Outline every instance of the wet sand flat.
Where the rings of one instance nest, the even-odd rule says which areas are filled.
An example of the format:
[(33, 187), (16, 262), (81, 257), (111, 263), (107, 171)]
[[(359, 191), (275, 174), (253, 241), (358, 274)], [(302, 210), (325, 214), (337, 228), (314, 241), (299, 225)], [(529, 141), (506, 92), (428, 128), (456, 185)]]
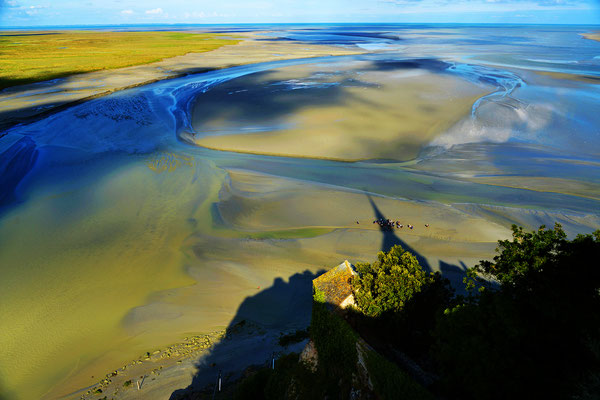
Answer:
[[(425, 256), (431, 270), (440, 270), (442, 264), (459, 266), (445, 272), (460, 278), (461, 262), (470, 265), (491, 255), (497, 238), (509, 235), (506, 228), (440, 204), (423, 204), (376, 196), (370, 199), (362, 193), (240, 170), (231, 170), (202, 179), (213, 188), (205, 204), (216, 202), (217, 214), (209, 208), (195, 208), (180, 196), (167, 195), (172, 190), (179, 190), (195, 171), (194, 167), (184, 164), (172, 171), (155, 172), (157, 163), (149, 162), (111, 179), (100, 189), (110, 194), (107, 202), (131, 199), (132, 191), (141, 199), (130, 204), (142, 213), (128, 231), (135, 236), (107, 235), (108, 216), (102, 213), (88, 229), (90, 235), (103, 235), (103, 248), (93, 255), (93, 264), (79, 264), (77, 291), (64, 289), (59, 282), (68, 281), (71, 289), (74, 277), (62, 274), (57, 266), (75, 263), (60, 246), (46, 249), (43, 254), (25, 253), (12, 241), (7, 242), (15, 252), (3, 252), (3, 262), (14, 259), (33, 266), (36, 257), (45, 257), (55, 279), (36, 275), (44, 282), (46, 294), (66, 291), (69, 295), (55, 298), (51, 304), (23, 300), (23, 309), (43, 320), (61, 320), (61, 327), (73, 327), (72, 336), (49, 330), (42, 339), (34, 331), (3, 331), (4, 347), (32, 361), (29, 371), (11, 377), (15, 382), (26, 381), (31, 374), (42, 375), (45, 360), (55, 357), (54, 349), (63, 348), (60, 358), (63, 369), (72, 369), (66, 382), (58, 383), (46, 396), (52, 398), (86, 386), (118, 366), (145, 353), (167, 345), (193, 332), (209, 332), (224, 329), (234, 316), (240, 316), (238, 306), (247, 298), (300, 271), (315, 273), (349, 258), (354, 262), (371, 260), (379, 250), (393, 242), (400, 243)], [(244, 318), (263, 326), (273, 326), (277, 329), (301, 327), (309, 320), (310, 304), (299, 301), (301, 294), (284, 290), (276, 296), (280, 308), (258, 306), (244, 311)], [(253, 239), (244, 234), (318, 227), (331, 233), (288, 239)], [(372, 223), (378, 212), (415, 225), (415, 230), (396, 230), (388, 237)], [(168, 247), (184, 256), (166, 260), (160, 233), (170, 224)], [(155, 198), (162, 193), (176, 201), (156, 209), (141, 198)], [(93, 341), (111, 337), (112, 351), (99, 355)], [(128, 251), (138, 251), (135, 242), (143, 247), (144, 256), (136, 263), (121, 264), (120, 260), (131, 260)], [(4, 317), (16, 326), (28, 327), (21, 313)], [(1, 231), (10, 230), (15, 241), (24, 236), (8, 220)], [(8, 295), (36, 291), (27, 280)], [(144, 217), (157, 212), (172, 223), (158, 224)], [(116, 277), (129, 296), (113, 297)], [(141, 185), (127, 189), (119, 183), (129, 181), (133, 173)], [(83, 320), (87, 331), (83, 342), (77, 342)], [(96, 298), (95, 302), (76, 303), (77, 296)], [(78, 304), (77, 312), (63, 313), (67, 304)], [(121, 208), (110, 208), (116, 213), (136, 214)], [(58, 240), (73, 245), (73, 237)], [(198, 195), (190, 185), (190, 199)], [(86, 359), (86, 355), (98, 354), (94, 360)], [(73, 230), (59, 223), (60, 228), (68, 232)], [(41, 231), (40, 243), (48, 232)], [(47, 377), (51, 383), (59, 374)], [(26, 221), (21, 220), (23, 229), (27, 229)]]
[(480, 177), (470, 178), (470, 180), (475, 182), (493, 185), (528, 189), (533, 191), (563, 193), (593, 199), (600, 200), (600, 183), (588, 182), (583, 182), (575, 180), (543, 177), (520, 177), (516, 176), (504, 177), (500, 176), (496, 177)]
[[(406, 228), (393, 230), (399, 235), (422, 237), (445, 241), (480, 242), (495, 242), (497, 237), (506, 235), (505, 228), (491, 224), (437, 203), (419, 203), (386, 197), (378, 197), (374, 199), (363, 193), (342, 190), (325, 185), (320, 186), (300, 181), (289, 180), (238, 170), (229, 171), (229, 183), (220, 192), (219, 212), (224, 221), (239, 230), (277, 229), (307, 226), (314, 226), (354, 230), (367, 234), (374, 232), (376, 236), (381, 235), (379, 226), (372, 223), (376, 216), (371, 199), (385, 217), (415, 226), (413, 230)], [(435, 221), (432, 227), (424, 228), (429, 221)], [(351, 243), (349, 247), (360, 246), (358, 243)], [(369, 254), (369, 250), (365, 249), (365, 254)]]
[[(506, 228), (440, 204), (422, 204), (378, 196), (369, 198), (365, 194), (333, 187), (240, 170), (229, 170), (220, 190), (217, 204), (218, 218), (213, 217), (213, 228), (210, 233), (198, 232), (188, 237), (183, 246), (188, 261), (186, 271), (196, 282), (190, 286), (166, 290), (152, 296), (145, 305), (134, 308), (123, 321), (123, 329), (138, 341), (152, 345), (150, 352), (168, 342), (168, 338), (203, 329), (207, 332), (222, 329), (235, 317), (266, 329), (261, 335), (277, 335), (280, 330), (292, 330), (305, 325), (310, 317), (310, 299), (301, 291), (287, 285), (300, 272), (315, 274), (346, 259), (369, 262), (381, 248), (394, 242), (421, 254), (426, 267), (434, 271), (443, 271), (451, 280), (461, 281), (463, 268), (491, 255), (497, 238), (509, 235)], [(228, 232), (254, 232), (316, 226), (332, 229), (330, 233), (313, 237), (290, 239), (252, 239), (231, 237)], [(185, 387), (189, 382), (190, 363), (184, 363), (178, 366), (171, 366), (166, 378), (157, 377), (152, 389), (143, 395), (158, 399), (174, 380)], [(415, 228), (383, 233), (372, 221), (379, 212), (414, 224)], [(121, 390), (114, 398), (129, 398), (133, 392)], [(160, 364), (148, 363), (147, 369), (155, 368)], [(238, 357), (249, 357), (247, 350)], [(426, 220), (431, 224), (430, 228), (423, 227)], [(245, 363), (239, 358), (234, 362)]]
[[(16, 214), (5, 216), (0, 225), (0, 260), (3, 284), (0, 300), (3, 304), (12, 303), (11, 307), (0, 310), (0, 318), (5, 326), (0, 335), (0, 345), (5, 356), (0, 362), (2, 378), (11, 384), (23, 398), (38, 398), (51, 387), (62, 384), (66, 376), (76, 373), (61, 390), (86, 386), (91, 376), (97, 376), (121, 357), (131, 358), (138, 352), (135, 339), (129, 343), (120, 323), (130, 309), (144, 303), (150, 293), (194, 283), (183, 269), (185, 260), (180, 250), (181, 242), (195, 229), (188, 221), (195, 213), (203, 214), (202, 199), (209, 200), (214, 178), (209, 171), (202, 174), (203, 185), (191, 185), (196, 169), (190, 166), (167, 175), (158, 175), (141, 161), (137, 166), (122, 169), (91, 186), (81, 183), (64, 191), (57, 187), (39, 196)], [(108, 340), (120, 350), (112, 353), (106, 364), (96, 359), (103, 353)], [(173, 197), (168, 186), (177, 188), (176, 204), (165, 200)]]
[[(358, 62), (335, 67), (324, 65), (291, 67), (234, 80), (199, 96), (195, 105), (193, 126), (196, 132), (190, 140), (201, 146), (218, 150), (282, 156), (344, 160), (379, 159), (407, 160), (416, 157), (422, 147), (462, 118), (469, 114), (473, 103), (491, 89), (450, 76), (432, 73), (418, 69), (378, 71), (377, 66), (367, 62)], [(261, 120), (254, 123), (254, 118), (259, 115)]]
[[(277, 335), (278, 331), (302, 326), (309, 317), (310, 305), (304, 304), (301, 291), (290, 290), (284, 277), (303, 271), (315, 274), (345, 259), (371, 262), (378, 250), (393, 244), (400, 244), (419, 255), (422, 264), (428, 270), (441, 272), (459, 287), (466, 267), (493, 256), (496, 240), (510, 237), (509, 230), (500, 218), (496, 223), (488, 214), (475, 212), (464, 205), (448, 205), (432, 202), (419, 202), (372, 195), (329, 185), (323, 185), (239, 169), (228, 169), (218, 193), (212, 231), (194, 233), (186, 239), (183, 246), (188, 259), (187, 273), (196, 281), (195, 285), (167, 290), (153, 296), (145, 305), (135, 308), (124, 321), (125, 331), (142, 341), (156, 345), (178, 333), (182, 335), (202, 327), (208, 331), (222, 328), (234, 317), (262, 327), (267, 330), (254, 338), (259, 341), (266, 335)], [(143, 393), (148, 399), (161, 398), (174, 381), (182, 388), (191, 383), (189, 372), (199, 370), (187, 361), (182, 364), (170, 367), (164, 378), (157, 376), (153, 386)], [(230, 232), (254, 232), (301, 228), (320, 227), (330, 229), (329, 233), (312, 237), (289, 239), (253, 239), (232, 236)], [(372, 221), (380, 215), (403, 221), (405, 228), (382, 232)], [(514, 218), (524, 211), (497, 208), (496, 213)], [(261, 293), (276, 287), (283, 288), (276, 294), (261, 298)], [(114, 398), (130, 398), (135, 392), (122, 390)], [(148, 363), (147, 371), (160, 364)], [(239, 357), (248, 357), (252, 352), (242, 352)], [(412, 231), (406, 227), (409, 222), (416, 227)], [(255, 297), (250, 307), (242, 306)], [(242, 338), (239, 343), (253, 346)], [(206, 356), (198, 355), (193, 360), (201, 360)], [(228, 345), (216, 345), (226, 350)]]
[[(556, 72), (542, 71), (537, 71), (536, 73), (543, 75), (549, 76), (557, 79), (587, 83), (588, 84), (596, 84), (596, 85), (600, 84), (600, 79), (596, 76), (589, 75), (583, 74), (572, 74)], [(598, 39), (600, 42), (600, 34)]]

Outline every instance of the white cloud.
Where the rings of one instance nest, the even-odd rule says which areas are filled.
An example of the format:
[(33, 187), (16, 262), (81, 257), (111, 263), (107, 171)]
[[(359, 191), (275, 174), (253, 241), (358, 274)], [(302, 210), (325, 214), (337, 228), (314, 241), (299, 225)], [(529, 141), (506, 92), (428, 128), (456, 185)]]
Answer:
[(153, 15), (162, 14), (163, 12), (162, 8), (155, 8), (157, 9), (146, 10), (145, 13), (151, 15)]
[(510, 7), (517, 7), (520, 9), (540, 9), (552, 7), (558, 9), (589, 9), (591, 5), (594, 1), (584, 0), (376, 0), (380, 3), (385, 3), (405, 7), (409, 7), (413, 6), (419, 9), (423, 9), (441, 7), (446, 7), (451, 10), (454, 8), (461, 8), (467, 6), (472, 6), (476, 8), (489, 7), (498, 6), (510, 11)]
[(133, 10), (122, 10), (120, 13), (123, 15), (132, 15), (134, 13)]
[(208, 16), (202, 11), (198, 12), (194, 11), (195, 12), (186, 12), (183, 14), (183, 18), (185, 19), (194, 18), (198, 18), (203, 19), (201, 18), (205, 18)]
[(40, 9), (45, 9), (49, 7), (47, 6), (37, 5), (33, 5), (28, 7), (26, 6), (19, 7), (29, 16), (33, 16), (38, 14)]

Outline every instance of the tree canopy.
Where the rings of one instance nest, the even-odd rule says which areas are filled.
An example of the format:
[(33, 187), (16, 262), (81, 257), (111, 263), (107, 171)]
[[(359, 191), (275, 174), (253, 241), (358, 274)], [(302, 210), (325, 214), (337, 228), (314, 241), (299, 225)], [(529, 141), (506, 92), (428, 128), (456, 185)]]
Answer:
[(470, 271), (470, 287), (480, 284), (483, 289), (446, 311), (436, 325), (436, 343), (431, 352), (438, 362), (446, 391), (462, 398), (516, 398), (527, 396), (542, 398), (586, 398), (591, 393), (598, 393), (600, 389), (600, 272), (598, 260), (600, 256), (600, 231), (569, 240), (559, 224), (552, 229), (541, 228), (529, 234), (513, 224), (513, 239), (499, 241), (498, 254), (492, 261), (483, 261)]
[(356, 269), (359, 275), (352, 281), (356, 303), (363, 314), (372, 317), (377, 317), (386, 312), (398, 312), (402, 310), (407, 302), (435, 279), (434, 274), (428, 274), (423, 270), (415, 256), (397, 244), (388, 252), (379, 252), (377, 261), (370, 263), (356, 263)]

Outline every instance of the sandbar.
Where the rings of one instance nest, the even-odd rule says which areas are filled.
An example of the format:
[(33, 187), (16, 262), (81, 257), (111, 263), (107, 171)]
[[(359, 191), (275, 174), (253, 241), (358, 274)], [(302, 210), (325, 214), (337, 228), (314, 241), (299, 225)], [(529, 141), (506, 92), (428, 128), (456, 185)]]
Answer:
[[(476, 99), (491, 91), (492, 87), (471, 83), (454, 76), (426, 71), (420, 69), (378, 70), (377, 64), (364, 61), (331, 66), (322, 64), (288, 67), (235, 79), (199, 96), (194, 109), (193, 133), (185, 138), (200, 146), (212, 149), (253, 154), (352, 161), (372, 159), (409, 160), (415, 158), (421, 149), (437, 136), (469, 114)], [(248, 127), (256, 127), (257, 132), (248, 131)]]
[(600, 77), (591, 75), (581, 74), (576, 74), (556, 72), (546, 71), (535, 71), (536, 75), (537, 74), (548, 76), (557, 79), (566, 80), (580, 82), (592, 84), (600, 84)]
[(469, 178), (469, 180), (474, 182), (492, 185), (525, 189), (529, 190), (542, 192), (561, 193), (581, 197), (600, 200), (600, 184), (592, 182), (584, 182), (571, 179), (567, 179), (548, 177), (509, 176), (487, 176), (485, 177), (477, 177)]
[(600, 33), (588, 33), (586, 34), (582, 34), (583, 37), (587, 39), (593, 40), (600, 41)]

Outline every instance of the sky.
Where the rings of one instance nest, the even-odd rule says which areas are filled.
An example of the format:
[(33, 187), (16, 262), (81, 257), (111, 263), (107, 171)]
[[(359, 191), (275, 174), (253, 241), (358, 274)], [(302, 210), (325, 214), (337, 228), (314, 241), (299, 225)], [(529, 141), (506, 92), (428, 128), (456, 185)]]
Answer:
[(176, 24), (275, 23), (364, 22), (431, 23), (511, 23), (600, 25), (600, 0), (270, 0), (87, 0), (0, 0), (0, 27), (23, 27), (69, 25)]

